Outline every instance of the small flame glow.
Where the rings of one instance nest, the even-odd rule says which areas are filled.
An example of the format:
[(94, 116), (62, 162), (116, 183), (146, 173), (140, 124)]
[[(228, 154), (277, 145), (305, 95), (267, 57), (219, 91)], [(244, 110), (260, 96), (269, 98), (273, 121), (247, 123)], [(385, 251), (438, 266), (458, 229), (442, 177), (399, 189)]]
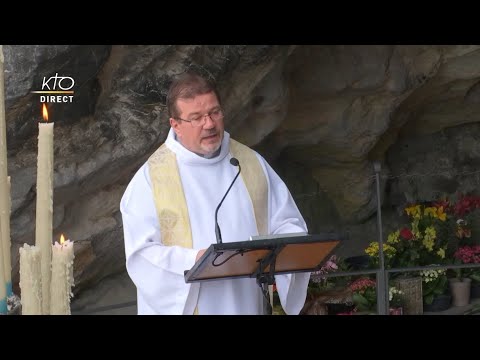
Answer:
[(43, 103), (42, 110), (43, 119), (47, 122), (48, 122), (48, 111), (45, 103)]
[(65, 243), (65, 238), (63, 234), (61, 234), (60, 241), (60, 245), (63, 245), (64, 241)]

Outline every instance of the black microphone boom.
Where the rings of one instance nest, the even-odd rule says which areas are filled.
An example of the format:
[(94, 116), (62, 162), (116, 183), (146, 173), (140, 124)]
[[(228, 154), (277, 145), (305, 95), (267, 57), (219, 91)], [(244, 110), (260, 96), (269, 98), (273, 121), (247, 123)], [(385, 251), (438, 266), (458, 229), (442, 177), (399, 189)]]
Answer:
[(230, 160), (230, 164), (234, 166), (238, 166), (239, 168), (238, 172), (220, 202), (216, 209), (215, 214), (215, 229), (216, 239), (218, 244), (222, 243), (222, 239), (220, 229), (217, 218), (219, 209), (223, 202), (239, 175), (241, 171), (241, 167), (238, 160), (236, 158), (232, 157)]

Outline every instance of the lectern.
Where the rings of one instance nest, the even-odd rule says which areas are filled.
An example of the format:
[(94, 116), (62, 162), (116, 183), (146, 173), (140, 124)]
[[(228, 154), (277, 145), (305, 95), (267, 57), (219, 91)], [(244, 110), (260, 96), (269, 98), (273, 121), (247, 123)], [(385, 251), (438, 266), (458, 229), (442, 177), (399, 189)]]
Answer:
[(312, 272), (319, 269), (333, 250), (341, 241), (339, 234), (327, 233), (311, 235), (286, 234), (263, 237), (253, 240), (235, 242), (212, 244), (190, 270), (185, 271), (184, 277), (187, 283), (247, 277), (256, 279), (265, 298), (265, 313), (272, 314), (272, 306), (268, 292), (268, 285), (274, 284), (274, 275), (301, 272)]

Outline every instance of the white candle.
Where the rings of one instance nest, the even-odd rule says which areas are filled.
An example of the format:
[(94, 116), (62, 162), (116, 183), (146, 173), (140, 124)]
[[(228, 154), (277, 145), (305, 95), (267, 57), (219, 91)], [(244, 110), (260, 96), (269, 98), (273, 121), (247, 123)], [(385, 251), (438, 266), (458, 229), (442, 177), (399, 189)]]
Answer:
[(21, 290), (22, 315), (41, 315), (45, 312), (42, 311), (42, 296), (41, 261), (41, 252), (39, 246), (29, 246), (28, 244), (24, 244), (24, 246), (19, 249), (20, 257), (20, 281), (19, 285)]
[(10, 227), (11, 203), (11, 179), (9, 175), (7, 178), (7, 203), (6, 220), (3, 221), (6, 223), (6, 227), (1, 226), (2, 238), (4, 239), (3, 243), (4, 259), (4, 265), (6, 288), (6, 294), (8, 298), (13, 295), (12, 283), (11, 276), (11, 250)]
[(6, 233), (9, 228), (9, 220), (5, 219), (7, 207), (8, 186), (7, 183), (7, 157), (6, 134), (5, 106), (4, 83), (4, 67), (3, 46), (0, 44), (0, 269), (0, 314), (7, 314), (6, 287), (5, 259), (10, 253), (6, 254), (4, 249), (8, 247), (9, 248), (6, 237), (4, 239), (4, 233)]
[[(50, 284), (51, 270), (52, 248), (53, 198), (53, 138), (54, 122), (46, 123), (39, 123), (37, 170), (37, 189), (36, 212), (36, 245), (40, 247), (41, 255), (42, 291), (42, 309), (46, 315), (50, 308)], [(43, 118), (48, 121), (48, 113), (45, 104), (43, 104)]]
[(3, 248), (1, 232), (0, 230), (0, 315), (6, 315), (8, 312), (8, 310), (6, 292), (5, 279), (4, 275), (3, 252), (2, 248)]
[(73, 269), (74, 256), (73, 243), (69, 239), (63, 242), (64, 238), (62, 234), (60, 243), (56, 242), (52, 247), (52, 267), (50, 309), (50, 315), (71, 315), (70, 304), (70, 299), (73, 295), (71, 288), (74, 286)]

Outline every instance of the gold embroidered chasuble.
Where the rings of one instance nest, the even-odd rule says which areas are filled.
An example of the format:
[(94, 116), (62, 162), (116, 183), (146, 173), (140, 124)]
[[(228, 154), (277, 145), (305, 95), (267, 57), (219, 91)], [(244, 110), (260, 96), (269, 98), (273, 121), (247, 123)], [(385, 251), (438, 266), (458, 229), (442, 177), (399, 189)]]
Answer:
[[(153, 194), (162, 237), (162, 243), (167, 246), (177, 245), (187, 248), (193, 248), (193, 243), (187, 206), (179, 173), (175, 153), (164, 144), (148, 159)], [(259, 235), (266, 235), (268, 230), (268, 203), (267, 199), (268, 189), (267, 181), (264, 175), (263, 169), (253, 150), (230, 138), (230, 151), (233, 157), (237, 158), (242, 166), (241, 177), (248, 191), (252, 204)]]

